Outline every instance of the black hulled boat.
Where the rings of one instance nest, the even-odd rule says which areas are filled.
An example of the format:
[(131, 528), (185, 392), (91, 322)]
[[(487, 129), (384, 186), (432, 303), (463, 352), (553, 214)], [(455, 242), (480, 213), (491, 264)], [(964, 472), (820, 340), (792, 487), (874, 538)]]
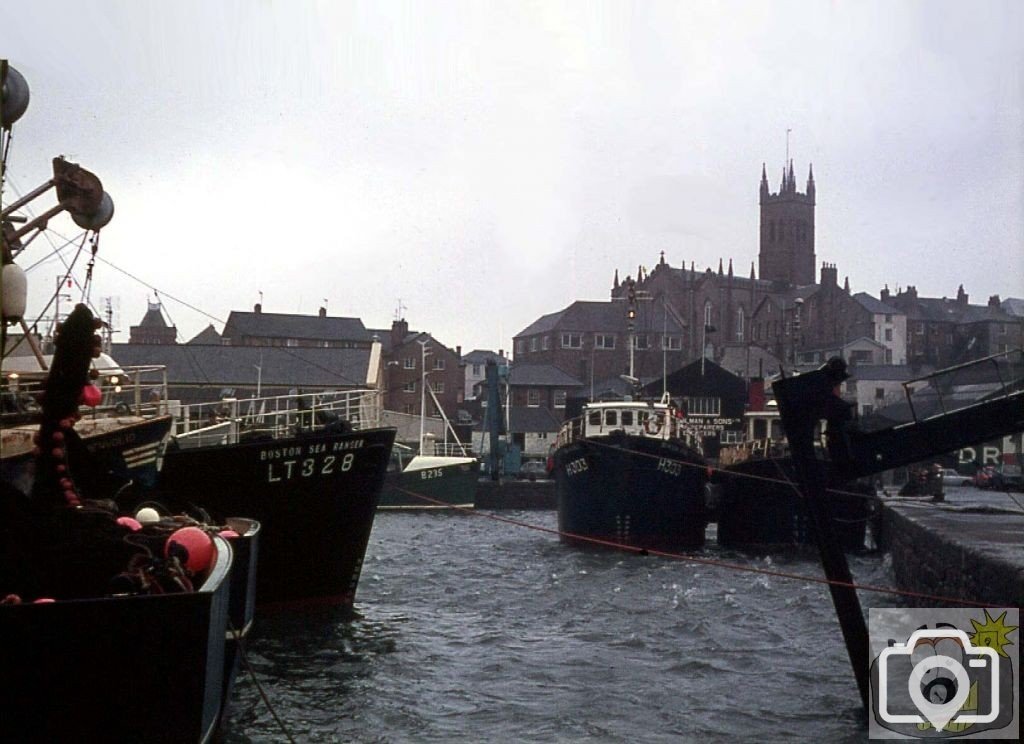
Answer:
[(244, 514), (261, 523), (257, 602), (262, 603), (300, 600), (351, 607), (354, 597), (396, 430), (368, 425), (378, 419), (379, 390), (352, 390), (332, 393), (283, 396), (246, 401), (248, 413), (240, 413), (237, 402), (229, 403), (220, 422), (196, 405), (193, 419), (207, 425), (173, 436), (165, 453), (157, 498), (179, 507), (182, 496), (199, 502), (215, 521), (222, 521), (231, 515)]
[(700, 452), (691, 443), (668, 399), (658, 402), (601, 402), (584, 404), (581, 416), (565, 422), (559, 433), (554, 454), (554, 474), (557, 485), (558, 521), (563, 541), (588, 544), (598, 541), (634, 547), (667, 551), (689, 550), (703, 546), (707, 518), (705, 504), (706, 464)]

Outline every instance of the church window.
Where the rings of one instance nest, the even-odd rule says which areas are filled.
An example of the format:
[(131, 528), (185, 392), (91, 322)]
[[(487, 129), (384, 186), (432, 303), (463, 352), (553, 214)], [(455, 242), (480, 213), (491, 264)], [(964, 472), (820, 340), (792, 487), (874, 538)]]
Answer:
[(737, 308), (736, 317), (736, 342), (744, 342), (744, 335), (745, 327), (744, 329), (745, 317), (744, 310), (742, 306)]
[(705, 326), (712, 326), (712, 306), (710, 302), (706, 300), (704, 308), (704, 322)]

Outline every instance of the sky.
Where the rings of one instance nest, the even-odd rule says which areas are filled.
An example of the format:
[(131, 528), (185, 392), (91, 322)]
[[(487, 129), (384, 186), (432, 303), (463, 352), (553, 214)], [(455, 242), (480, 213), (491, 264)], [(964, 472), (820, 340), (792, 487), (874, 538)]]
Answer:
[[(975, 304), (1024, 293), (1024, 2), (813, 1), (768, 2), (502, 2), (125, 1), (12, 0), (1, 9), (0, 52), (27, 78), (33, 99), (14, 129), (5, 202), (48, 179), (51, 159), (60, 153), (97, 174), (117, 205), (113, 221), (102, 231), (90, 299), (100, 309), (110, 297), (120, 342), (141, 319), (155, 288), (182, 341), (261, 300), (264, 311), (355, 316), (372, 328), (388, 328), (397, 314), (449, 347), (511, 349), (511, 338), (538, 318), (580, 300), (607, 300), (615, 270), (623, 277), (659, 262), (716, 269), (720, 258), (745, 277), (758, 254), (758, 189), (763, 163), (776, 192), (788, 149), (802, 191), (811, 162), (816, 176), (816, 261), (834, 263), (856, 292), (917, 286), (920, 296), (955, 296), (961, 283)], [(80, 232), (66, 215), (51, 221), (53, 245), (37, 239), (18, 261), (30, 270), (30, 308), (44, 304), (64, 266), (51, 250)]]

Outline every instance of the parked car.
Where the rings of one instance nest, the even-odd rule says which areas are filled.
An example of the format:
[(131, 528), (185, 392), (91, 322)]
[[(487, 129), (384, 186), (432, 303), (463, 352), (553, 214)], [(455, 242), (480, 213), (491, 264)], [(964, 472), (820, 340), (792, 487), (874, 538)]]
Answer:
[(521, 479), (535, 480), (539, 478), (542, 479), (548, 477), (546, 463), (541, 460), (530, 460), (523, 463), (519, 471), (518, 477)]
[(949, 468), (942, 468), (940, 471), (940, 475), (944, 486), (951, 486), (970, 485), (973, 483), (971, 479), (958, 473), (955, 469)]
[(972, 479), (972, 484), (976, 487), (984, 489), (993, 487), (993, 477), (996, 469), (992, 466), (984, 466), (978, 468)]

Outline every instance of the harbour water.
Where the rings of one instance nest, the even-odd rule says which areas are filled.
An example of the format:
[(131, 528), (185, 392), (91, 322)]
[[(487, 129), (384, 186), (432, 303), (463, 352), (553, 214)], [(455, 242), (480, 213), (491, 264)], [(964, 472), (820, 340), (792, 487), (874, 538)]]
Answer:
[[(826, 585), (655, 556), (584, 550), (563, 545), (555, 535), (512, 522), (556, 528), (554, 511), (459, 514), (378, 513), (357, 597), (357, 616), (349, 621), (324, 610), (259, 615), (248, 648), (249, 662), (278, 719), (297, 742), (606, 742), (865, 741), (868, 730)], [(228, 742), (274, 742), (287, 740), (252, 679), (242, 670), (233, 701)], [(802, 575), (822, 576), (815, 556), (744, 555), (708, 547), (702, 557)], [(851, 567), (858, 583), (892, 586), (891, 571), (880, 554), (851, 557)], [(901, 605), (899, 596), (861, 593), (864, 608)]]

